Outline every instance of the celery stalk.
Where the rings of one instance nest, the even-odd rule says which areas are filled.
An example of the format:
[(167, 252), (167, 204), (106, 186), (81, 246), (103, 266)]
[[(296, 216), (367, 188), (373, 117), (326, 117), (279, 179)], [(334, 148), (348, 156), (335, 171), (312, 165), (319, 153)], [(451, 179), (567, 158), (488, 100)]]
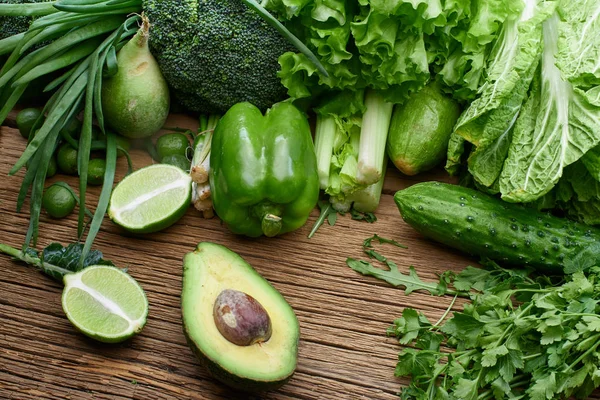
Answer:
[[(381, 178), (379, 181), (361, 190), (355, 192), (351, 195), (349, 200), (353, 203), (353, 208), (357, 211), (364, 213), (375, 212), (379, 204), (385, 178)], [(382, 168), (383, 175), (384, 177), (387, 165), (387, 157), (384, 157)]]
[(385, 149), (393, 108), (393, 104), (386, 102), (380, 94), (372, 90), (367, 90), (365, 96), (365, 101), (366, 111), (363, 116), (362, 123), (360, 140), (358, 164), (358, 170), (356, 178), (359, 183), (366, 185), (370, 185), (375, 183), (382, 179), (383, 175), (383, 170), (382, 166), (385, 153)]
[(329, 185), (329, 178), (331, 166), (331, 162), (336, 134), (336, 126), (335, 119), (330, 116), (325, 116), (317, 115), (315, 134), (315, 150), (317, 158), (317, 166), (320, 185), (320, 189), (325, 190)]

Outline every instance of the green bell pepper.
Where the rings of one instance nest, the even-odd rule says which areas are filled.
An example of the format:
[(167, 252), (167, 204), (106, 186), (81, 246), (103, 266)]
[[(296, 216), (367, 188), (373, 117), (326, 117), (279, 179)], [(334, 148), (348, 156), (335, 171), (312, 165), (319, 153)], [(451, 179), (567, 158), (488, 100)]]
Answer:
[(215, 211), (232, 232), (252, 237), (264, 235), (271, 237), (297, 229), (305, 223), (318, 200), (319, 188), (315, 151), (307, 118), (291, 103), (277, 103), (263, 116), (259, 109), (249, 103), (238, 103), (229, 109), (219, 122), (213, 134), (210, 159), (210, 180), (211, 194)]

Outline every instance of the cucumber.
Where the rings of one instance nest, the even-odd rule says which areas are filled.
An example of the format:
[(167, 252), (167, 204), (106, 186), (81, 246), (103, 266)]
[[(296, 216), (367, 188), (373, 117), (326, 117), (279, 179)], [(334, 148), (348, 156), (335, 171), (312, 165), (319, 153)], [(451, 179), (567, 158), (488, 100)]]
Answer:
[(445, 159), (452, 130), (460, 115), (460, 108), (457, 102), (444, 94), (438, 82), (433, 82), (414, 94), (403, 104), (395, 107), (390, 124), (386, 148), (388, 156), (399, 170), (406, 175), (414, 175), (431, 169), (440, 163)]
[(395, 194), (394, 199), (403, 219), (417, 231), (427, 237), (451, 247), (473, 255), (480, 256), (508, 265), (527, 265), (544, 272), (561, 272), (566, 273), (600, 265), (600, 232), (597, 228), (567, 220), (512, 203), (507, 203), (499, 199), (468, 188), (436, 182), (426, 182), (414, 185)]

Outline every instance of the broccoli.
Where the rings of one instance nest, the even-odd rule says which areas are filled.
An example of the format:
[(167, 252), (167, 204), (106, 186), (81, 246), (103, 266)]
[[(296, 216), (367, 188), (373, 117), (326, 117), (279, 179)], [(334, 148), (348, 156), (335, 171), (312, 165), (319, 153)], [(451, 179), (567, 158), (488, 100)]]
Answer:
[[(14, 17), (0, 16), (0, 40), (20, 33), (26, 31), (29, 27), (30, 23), (32, 22), (33, 18), (24, 16)], [(37, 1), (31, 0), (0, 0), (0, 3), (8, 4), (27, 3), (32, 3)]]
[(143, 7), (152, 24), (150, 35), (150, 47), (177, 101), (190, 110), (205, 113), (223, 113), (234, 104), (243, 101), (248, 101), (263, 110), (286, 97), (286, 91), (276, 74), (279, 69), (278, 57), (285, 52), (295, 50), (291, 44), (257, 14), (239, 0), (207, 0), (183, 1), (145, 0)]
[[(34, 17), (23, 16), (11, 17), (4, 16), (0, 16), (0, 40), (23, 32), (27, 30), (34, 18)], [(0, 3), (9, 4), (39, 3), (51, 0), (0, 0)]]
[[(24, 32), (28, 30), (30, 25), (33, 21), (35, 17), (25, 16), (15, 16), (17, 17), (0, 16), (0, 40)], [(0, 3), (9, 4), (38, 3), (50, 0), (0, 0)], [(6, 55), (0, 55), (0, 70), (8, 56)]]

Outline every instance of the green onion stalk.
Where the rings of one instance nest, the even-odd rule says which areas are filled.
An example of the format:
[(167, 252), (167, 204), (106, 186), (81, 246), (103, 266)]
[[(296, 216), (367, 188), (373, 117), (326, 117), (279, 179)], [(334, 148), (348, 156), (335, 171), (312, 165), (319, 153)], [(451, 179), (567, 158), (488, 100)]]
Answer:
[(190, 171), (190, 175), (192, 179), (192, 204), (198, 211), (202, 212), (204, 218), (212, 218), (214, 215), (209, 179), (210, 165), (210, 154), (212, 138), (214, 130), (219, 120), (219, 115), (211, 115), (207, 117), (204, 116), (200, 118), (200, 123), (199, 134), (195, 137), (194, 144), (194, 154), (192, 160)]
[[(37, 243), (42, 197), (47, 169), (55, 149), (61, 141), (67, 141), (78, 150), (79, 202), (78, 236), (82, 238), (86, 225), (88, 229), (81, 260), (85, 259), (98, 232), (108, 205), (116, 168), (117, 146), (115, 134), (105, 130), (101, 104), (102, 81), (104, 77), (114, 75), (117, 70), (117, 53), (137, 31), (140, 16), (131, 14), (141, 11), (141, 0), (60, 0), (37, 5), (27, 4), (0, 4), (0, 15), (34, 15), (38, 17), (31, 25), (27, 32), (0, 41), (0, 55), (7, 54), (8, 58), (0, 71), (0, 123), (4, 121), (29, 85), (38, 78), (52, 74), (57, 76), (42, 89), (53, 94), (44, 106), (42, 114), (30, 131), (31, 141), (10, 171), (11, 176), (27, 165), (27, 171), (23, 179), (17, 201), (17, 211), (21, 210), (26, 198), (30, 193), (30, 220), (23, 249)], [(99, 146), (91, 141), (94, 118), (106, 138), (106, 170), (103, 184), (97, 207), (90, 223), (85, 223), (85, 205), (89, 159), (91, 150)], [(82, 111), (84, 116), (79, 140), (73, 140), (64, 128)]]

